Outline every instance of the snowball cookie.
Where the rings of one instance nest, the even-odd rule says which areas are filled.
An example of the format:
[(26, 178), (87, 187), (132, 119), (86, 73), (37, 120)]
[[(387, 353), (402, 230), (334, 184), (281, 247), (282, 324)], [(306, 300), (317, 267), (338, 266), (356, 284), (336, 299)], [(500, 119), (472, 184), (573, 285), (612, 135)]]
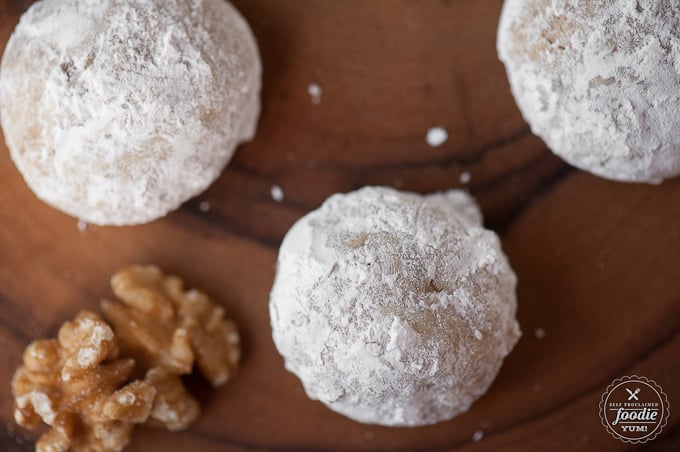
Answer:
[(571, 164), (605, 178), (622, 181), (655, 183), (680, 174), (680, 39), (680, 1), (655, 1), (617, 0), (596, 1), (586, 0), (506, 0), (500, 22), (497, 45), (501, 60), (505, 63), (513, 93), (525, 118), (535, 133), (544, 139), (552, 150)]
[(67, 213), (91, 223), (121, 225), (147, 222), (162, 216), (205, 189), (217, 178), (239, 144), (253, 137), (259, 112), (261, 65), (254, 36), (242, 16), (226, 0), (44, 0), (33, 4), (21, 19), (6, 48), (0, 71), (0, 116), (11, 156), (30, 187), (41, 199)]
[(280, 250), (276, 277), (269, 304), (274, 343), (285, 359), (286, 368), (300, 378), (309, 397), (321, 401), (331, 409), (360, 422), (393, 426), (419, 426), (447, 420), (467, 410), (491, 385), (503, 361), (521, 335), (516, 319), (515, 276), (503, 253), (497, 236), (481, 226), (481, 214), (471, 197), (459, 190), (425, 196), (371, 186), (348, 194), (331, 196), (321, 207), (299, 220), (286, 235)]

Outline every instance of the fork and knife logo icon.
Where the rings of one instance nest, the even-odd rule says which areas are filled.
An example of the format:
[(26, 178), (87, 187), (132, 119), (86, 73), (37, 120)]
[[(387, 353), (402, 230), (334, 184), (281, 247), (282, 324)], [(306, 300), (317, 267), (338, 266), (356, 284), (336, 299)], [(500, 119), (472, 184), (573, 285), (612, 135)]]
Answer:
[(639, 395), (640, 389), (639, 387), (634, 390), (636, 391), (634, 391), (629, 390), (631, 389), (625, 388), (626, 390), (629, 394), (628, 400), (639, 400), (637, 396), (638, 393)]

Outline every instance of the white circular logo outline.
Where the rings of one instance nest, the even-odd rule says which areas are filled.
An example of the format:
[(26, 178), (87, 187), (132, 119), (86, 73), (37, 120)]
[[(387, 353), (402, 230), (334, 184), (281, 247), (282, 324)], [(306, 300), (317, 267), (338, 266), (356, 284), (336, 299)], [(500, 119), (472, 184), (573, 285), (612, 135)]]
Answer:
[[(625, 443), (634, 444), (642, 444), (654, 440), (663, 430), (667, 423), (668, 418), (670, 414), (670, 405), (667, 396), (656, 382), (645, 377), (636, 375), (626, 376), (616, 379), (610, 384), (602, 395), (599, 405), (599, 414), (601, 419), (601, 423), (612, 437)], [(650, 388), (657, 396), (661, 403), (662, 414), (659, 422), (652, 432), (642, 437), (632, 439), (624, 436), (617, 432), (609, 425), (606, 414), (604, 414), (610, 395), (619, 387), (624, 383), (636, 382), (644, 385)]]

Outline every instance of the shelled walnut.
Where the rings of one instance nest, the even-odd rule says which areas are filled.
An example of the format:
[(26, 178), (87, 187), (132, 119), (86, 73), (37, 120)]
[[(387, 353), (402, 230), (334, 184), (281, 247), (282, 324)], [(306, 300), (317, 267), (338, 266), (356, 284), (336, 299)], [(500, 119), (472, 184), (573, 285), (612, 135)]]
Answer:
[(240, 340), (235, 323), (225, 318), (225, 312), (223, 308), (214, 304), (205, 294), (197, 290), (184, 290), (182, 280), (175, 276), (167, 276), (156, 266), (129, 266), (116, 273), (111, 280), (113, 292), (124, 304), (104, 300), (101, 305), (105, 315), (112, 324), (126, 352), (148, 368), (160, 366), (172, 373), (183, 374), (191, 372), (194, 362), (205, 377), (216, 387), (225, 384), (235, 373), (240, 356)]
[(185, 429), (197, 418), (200, 413), (200, 408), (198, 403), (186, 390), (182, 383), (180, 377), (172, 373), (161, 367), (156, 367), (149, 370), (145, 377), (145, 381), (152, 385), (157, 391), (157, 395), (150, 416), (148, 420), (148, 424), (156, 427), (163, 427), (171, 431), (176, 431)]
[(134, 424), (144, 423), (174, 431), (187, 428), (200, 414), (199, 404), (183, 386), (180, 375), (190, 373), (195, 365), (215, 387), (225, 384), (235, 373), (240, 355), (240, 339), (234, 322), (225, 318), (224, 309), (215, 305), (204, 293), (194, 290), (184, 291), (181, 278), (166, 275), (155, 266), (130, 266), (115, 274), (111, 282), (114, 293), (123, 302), (102, 301), (102, 307), (113, 328), (95, 313), (83, 311), (73, 321), (67, 322), (59, 329), (58, 339), (38, 340), (29, 345), (12, 382), (16, 423), (31, 429), (35, 428), (41, 420), (51, 428), (41, 436), (36, 446), (38, 452), (85, 451), (100, 452), (119, 451), (128, 443)]
[(83, 310), (73, 321), (67, 322), (59, 329), (58, 339), (38, 340), (29, 345), (23, 356), (23, 365), (19, 367), (12, 381), (12, 387), (15, 400), (14, 416), (17, 423), (28, 428), (35, 428), (41, 420), (51, 428), (40, 437), (36, 447), (37, 451), (119, 451), (128, 443), (133, 424), (145, 422), (150, 414), (157, 391), (153, 385), (145, 381), (136, 381), (126, 384), (135, 364), (132, 359), (119, 357), (119, 347), (110, 326), (94, 313)]

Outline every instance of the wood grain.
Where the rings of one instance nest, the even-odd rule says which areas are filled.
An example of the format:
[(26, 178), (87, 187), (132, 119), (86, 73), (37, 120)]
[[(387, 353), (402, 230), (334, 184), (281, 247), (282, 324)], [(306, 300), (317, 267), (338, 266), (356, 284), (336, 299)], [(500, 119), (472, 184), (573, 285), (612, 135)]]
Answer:
[[(235, 382), (214, 393), (194, 383), (205, 411), (192, 430), (175, 434), (139, 428), (129, 451), (322, 450), (463, 450), (467, 451), (626, 450), (680, 450), (680, 278), (680, 178), (655, 187), (607, 182), (571, 168), (550, 153), (524, 123), (512, 99), (501, 64), (495, 58), (495, 33), (501, 0), (235, 0), (258, 37), (265, 69), (262, 118), (256, 140), (242, 148), (224, 174), (207, 192), (164, 219), (140, 227), (76, 229), (76, 221), (42, 204), (27, 188), (0, 144), (0, 343), (5, 351), (0, 356), (0, 450), (30, 451), (36, 434), (12, 426), (9, 382), (25, 346), (34, 338), (54, 334), (61, 323), (83, 308), (96, 308), (99, 299), (110, 295), (107, 279), (118, 267), (131, 262), (154, 263), (179, 274), (223, 303), (240, 323), (246, 345), (242, 370)], [(293, 222), (333, 193), (376, 183), (422, 192), (458, 187), (463, 171), (471, 173), (470, 191), (479, 199), (488, 225), (501, 233), (503, 245), (519, 277), (519, 316), (524, 335), (488, 393), (464, 415), (436, 426), (413, 429), (390, 429), (354, 423), (305, 398), (300, 383), (285, 371), (271, 341), (267, 307), (278, 244)], [(672, 414), (663, 436), (645, 446), (630, 447), (611, 438), (600, 424), (597, 402), (612, 379), (636, 373), (658, 381), (669, 396)], [(2, 47), (29, 1), (0, 0), (0, 42)], [(428, 127), (445, 126), (451, 138), (440, 148), (432, 149), (423, 140)], [(321, 104), (313, 105), (306, 90), (312, 81), (324, 88)], [(284, 188), (285, 201), (276, 204), (269, 194), (274, 183)], [(485, 432), (482, 441), (471, 440), (476, 430)], [(546, 331), (543, 340), (534, 335), (537, 327)], [(198, 207), (205, 200), (211, 204), (208, 213)]]

